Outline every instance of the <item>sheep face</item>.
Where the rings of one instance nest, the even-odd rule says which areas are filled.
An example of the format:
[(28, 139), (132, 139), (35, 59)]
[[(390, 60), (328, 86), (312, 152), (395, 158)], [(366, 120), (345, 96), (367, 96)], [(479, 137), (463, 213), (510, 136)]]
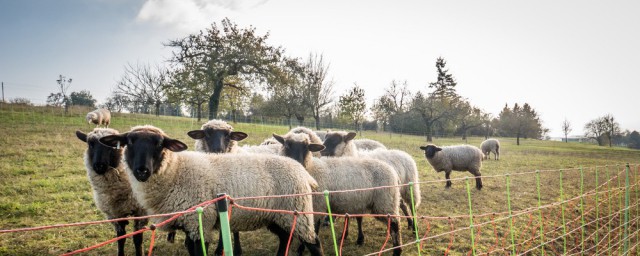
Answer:
[(433, 158), (437, 152), (442, 150), (442, 148), (440, 148), (434, 145), (429, 145), (425, 146), (422, 146), (419, 148), (425, 151), (425, 157), (429, 159)]
[(283, 145), (283, 150), (284, 155), (293, 159), (297, 161), (307, 168), (307, 161), (312, 157), (311, 152), (317, 152), (323, 150), (324, 146), (320, 144), (310, 143), (309, 135), (303, 134), (291, 134), (285, 137), (275, 134), (272, 135), (277, 141)]
[(355, 132), (350, 132), (345, 135), (338, 133), (330, 132), (332, 133), (327, 133), (323, 144), (326, 148), (320, 152), (322, 156), (337, 156), (338, 152), (342, 152), (346, 146), (348, 142), (355, 138), (356, 134)]
[(158, 171), (163, 160), (164, 150), (169, 150), (175, 152), (183, 151), (187, 149), (187, 145), (178, 140), (173, 139), (157, 133), (141, 130), (143, 131), (134, 131), (122, 134), (107, 136), (100, 139), (100, 142), (108, 146), (113, 147), (119, 145), (126, 145), (125, 157), (128, 168), (132, 171), (135, 178), (140, 182), (146, 182), (154, 173)]
[(88, 146), (87, 153), (88, 160), (91, 165), (93, 170), (99, 175), (105, 174), (108, 170), (117, 168), (120, 162), (121, 156), (121, 150), (116, 148), (108, 147), (98, 142), (99, 138), (96, 136), (88, 136), (84, 133), (80, 131), (76, 131), (76, 134), (79, 139), (87, 143)]
[(187, 133), (191, 138), (198, 140), (203, 140), (203, 144), (205, 147), (206, 152), (213, 153), (227, 153), (231, 151), (231, 141), (240, 141), (249, 136), (245, 133), (241, 132), (234, 132), (224, 129), (220, 129), (206, 128), (202, 130), (194, 130)]

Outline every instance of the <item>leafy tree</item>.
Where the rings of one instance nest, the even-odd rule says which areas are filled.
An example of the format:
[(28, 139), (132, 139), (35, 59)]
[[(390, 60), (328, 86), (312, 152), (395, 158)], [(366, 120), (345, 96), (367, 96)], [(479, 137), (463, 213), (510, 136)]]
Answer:
[(95, 100), (89, 90), (83, 90), (79, 92), (72, 92), (70, 95), (70, 100), (72, 105), (95, 107), (96, 100)]
[(640, 134), (639, 132), (634, 130), (633, 132), (629, 133), (628, 139), (629, 141), (628, 148), (640, 149)]
[(354, 127), (356, 131), (360, 131), (359, 126), (364, 119), (366, 113), (366, 109), (365, 94), (364, 89), (360, 88), (357, 84), (353, 84), (355, 85), (344, 95), (340, 96), (339, 102), (339, 106), (341, 115), (346, 116), (349, 120), (353, 121)]
[[(373, 113), (375, 119), (382, 122), (383, 128), (390, 124), (391, 117), (405, 112), (407, 111), (407, 102), (410, 100), (411, 94), (408, 88), (407, 80), (403, 82), (402, 87), (400, 85), (397, 81), (393, 80), (388, 88), (385, 89), (385, 93), (379, 98), (375, 102), (371, 108), (371, 112)], [(400, 125), (404, 124), (404, 122)]]
[(499, 126), (502, 133), (508, 136), (515, 136), (517, 139), (517, 145), (520, 145), (520, 137), (527, 138), (531, 137), (536, 138), (542, 136), (543, 129), (537, 112), (526, 102), (521, 108), (516, 102), (511, 110), (506, 104), (505, 106), (499, 115)]
[(462, 135), (462, 139), (466, 141), (467, 140), (468, 132), (471, 129), (482, 126), (486, 122), (488, 114), (485, 113), (480, 109), (471, 105), (468, 101), (460, 101), (456, 108), (457, 110), (457, 117), (456, 122), (458, 126), (458, 130)]
[(234, 76), (229, 76), (225, 79), (225, 83), (229, 84), (233, 89), (229, 90), (224, 90), (222, 97), (223, 101), (221, 103), (222, 110), (227, 110), (231, 116), (234, 123), (237, 123), (237, 115), (239, 111), (244, 109), (248, 107), (250, 99), (251, 94), (247, 87), (243, 82), (243, 81)]
[(202, 105), (209, 100), (209, 88), (202, 73), (198, 72), (192, 67), (183, 64), (179, 69), (174, 70), (171, 74), (170, 81), (166, 89), (167, 97), (170, 102), (180, 102), (182, 103), (192, 110), (192, 116), (197, 117), (197, 121), (200, 122), (203, 115)]
[(126, 96), (125, 95), (113, 92), (112, 95), (107, 98), (106, 101), (103, 106), (113, 112), (121, 113), (123, 109), (127, 108), (127, 107), (130, 103), (130, 99)]
[(165, 45), (178, 48), (173, 54), (171, 61), (184, 66), (189, 66), (191, 71), (201, 74), (208, 89), (209, 101), (209, 120), (217, 117), (220, 100), (227, 76), (238, 76), (243, 78), (263, 80), (271, 71), (272, 66), (278, 63), (284, 50), (279, 47), (273, 47), (266, 44), (269, 34), (262, 36), (257, 35), (254, 27), (240, 28), (226, 17), (219, 27), (215, 22), (209, 28), (181, 39), (170, 41)]
[(301, 116), (301, 110), (305, 107), (303, 104), (303, 91), (301, 83), (302, 67), (297, 59), (291, 59), (285, 58), (278, 66), (267, 80), (269, 89), (271, 96), (267, 105), (267, 109), (272, 113), (279, 113), (288, 120), (289, 127), (291, 130), (291, 118), (295, 115)]
[(31, 101), (27, 98), (18, 97), (16, 98), (10, 99), (9, 102), (11, 104), (24, 105), (28, 106), (32, 106), (33, 105)]
[(47, 98), (47, 105), (59, 107), (60, 106), (64, 106), (64, 110), (66, 115), (68, 112), (68, 108), (71, 103), (70, 99), (68, 95), (68, 91), (72, 80), (71, 78), (67, 78), (63, 75), (59, 75), (59, 79), (56, 80), (58, 87), (58, 93), (51, 93)]
[(426, 96), (419, 92), (417, 93), (412, 102), (413, 110), (418, 112), (422, 118), (426, 129), (427, 141), (432, 142), (433, 131), (436, 125), (437, 125), (443, 128), (445, 123), (450, 122), (456, 117), (456, 106), (461, 101), (461, 97), (456, 92), (455, 87), (457, 83), (448, 69), (445, 69), (446, 62), (441, 57), (436, 60), (436, 66), (438, 75), (436, 82), (429, 83), (429, 87), (434, 90)]
[(320, 117), (321, 111), (333, 101), (333, 91), (334, 81), (330, 80), (327, 80), (327, 76), (329, 68), (329, 64), (325, 65), (323, 55), (310, 54), (308, 59), (304, 68), (303, 80), (302, 80), (305, 98), (303, 103), (308, 106), (315, 121), (316, 130), (320, 130)]
[(562, 124), (562, 131), (565, 136), (565, 142), (569, 143), (568, 142), (568, 135), (572, 130), (571, 124), (565, 117), (565, 119)]
[(128, 95), (136, 105), (145, 105), (150, 104), (154, 106), (156, 116), (160, 115), (160, 106), (166, 98), (165, 90), (169, 84), (169, 71), (166, 69), (158, 65), (152, 67), (148, 64), (144, 64), (136, 63), (135, 66), (129, 63), (125, 66), (125, 70), (123, 76), (117, 84), (116, 91), (120, 94)]

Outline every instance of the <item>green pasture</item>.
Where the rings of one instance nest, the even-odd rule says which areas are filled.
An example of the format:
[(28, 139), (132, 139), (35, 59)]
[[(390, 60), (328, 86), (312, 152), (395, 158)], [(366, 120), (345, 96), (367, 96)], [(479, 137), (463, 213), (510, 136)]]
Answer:
[[(616, 147), (600, 147), (596, 145), (524, 139), (518, 147), (512, 138), (501, 138), (501, 160), (484, 160), (482, 169), (484, 188), (480, 191), (474, 190), (474, 180), (468, 180), (471, 188), (469, 195), (464, 178), (471, 175), (465, 172), (454, 172), (452, 189), (444, 189), (444, 173), (436, 173), (427, 162), (419, 146), (427, 144), (424, 137), (366, 131), (361, 136), (382, 142), (389, 148), (403, 150), (413, 156), (419, 168), (422, 203), (417, 209), (419, 238), (425, 238), (421, 255), (466, 255), (472, 252), (468, 199), (470, 194), (474, 224), (485, 224), (474, 227), (475, 252), (496, 254), (523, 253), (529, 255), (541, 255), (543, 242), (545, 255), (563, 254), (592, 255), (596, 253), (621, 254), (625, 248), (624, 233), (625, 192), (629, 193), (628, 249), (637, 254), (639, 241), (638, 224), (640, 191), (638, 187), (640, 151)], [(100, 220), (104, 218), (94, 205), (82, 158), (86, 145), (75, 137), (75, 130), (89, 131), (94, 128), (83, 121), (88, 109), (72, 109), (65, 116), (60, 109), (2, 104), (0, 110), (0, 230)], [(115, 234), (110, 224), (0, 234), (0, 255), (55, 255), (84, 248), (112, 238)], [(113, 114), (111, 127), (123, 132), (136, 125), (150, 124), (162, 128), (167, 134), (192, 146), (194, 141), (186, 135), (187, 131), (199, 128), (202, 123), (190, 118), (131, 114)], [(343, 255), (362, 255), (377, 252), (384, 243), (387, 224), (366, 217), (365, 224), (365, 244), (357, 247), (355, 224), (351, 225), (351, 233), (342, 249)], [(273, 255), (277, 247), (277, 238), (265, 230), (241, 234), (245, 255)], [(245, 131), (250, 137), (240, 144), (257, 144), (274, 133), (285, 134), (289, 127), (260, 123), (232, 123), (236, 131)], [(175, 244), (166, 243), (166, 233), (159, 232), (154, 249), (155, 255), (185, 255), (183, 234), (179, 233)], [(320, 233), (325, 255), (334, 255), (330, 229), (323, 227)], [(416, 238), (403, 219), (401, 224), (403, 243), (414, 242)], [(90, 251), (89, 255), (115, 254), (117, 245), (112, 244)], [(436, 145), (452, 145), (465, 143), (459, 138), (435, 138)], [(629, 190), (625, 190), (625, 163), (630, 163)], [(418, 255), (417, 246), (404, 246), (404, 255)], [(467, 143), (478, 146), (483, 138), (471, 137)], [(337, 219), (336, 234), (342, 231), (343, 219)], [(128, 255), (133, 255), (133, 245), (130, 239), (126, 247)], [(545, 208), (522, 213), (527, 209), (537, 207), (539, 203)], [(145, 233), (145, 246), (148, 250), (150, 233)], [(508, 196), (506, 173), (510, 175)], [(545, 238), (539, 237), (541, 225)], [(508, 211), (515, 213), (510, 221)]]

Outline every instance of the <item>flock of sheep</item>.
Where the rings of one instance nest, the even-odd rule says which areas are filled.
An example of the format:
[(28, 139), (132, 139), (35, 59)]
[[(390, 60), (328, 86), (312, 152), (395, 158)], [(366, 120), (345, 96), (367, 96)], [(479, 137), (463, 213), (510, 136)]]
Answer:
[[(380, 142), (367, 139), (355, 139), (356, 133), (341, 131), (313, 131), (304, 127), (297, 127), (282, 135), (275, 134), (259, 145), (239, 147), (238, 142), (248, 137), (246, 133), (233, 130), (232, 126), (221, 120), (211, 120), (198, 129), (186, 133), (195, 140), (195, 151), (188, 151), (185, 143), (172, 138), (159, 128), (150, 125), (136, 126), (124, 134), (109, 128), (96, 128), (86, 134), (77, 130), (76, 136), (87, 144), (84, 161), (96, 205), (109, 219), (179, 212), (216, 197), (217, 193), (226, 193), (234, 198), (262, 196), (274, 196), (270, 198), (243, 200), (240, 205), (256, 208), (304, 212), (328, 212), (324, 196), (310, 196), (312, 192), (325, 191), (360, 190), (356, 192), (330, 194), (329, 204), (334, 214), (376, 214), (378, 220), (386, 224), (390, 214), (390, 236), (394, 247), (401, 245), (399, 218), (392, 216), (407, 216), (408, 228), (413, 229), (411, 206), (411, 188), (408, 184), (412, 183), (414, 194), (413, 202), (416, 208), (421, 204), (418, 168), (412, 157), (404, 151), (388, 149)], [(234, 207), (230, 225), (234, 237), (233, 250), (235, 255), (242, 255), (239, 232), (266, 228), (280, 239), (277, 255), (285, 255), (292, 225), (296, 221), (293, 237), (300, 241), (299, 256), (307, 249), (314, 255), (324, 255), (317, 234), (326, 216), (303, 214), (297, 216), (269, 211), (250, 211)], [(448, 188), (452, 184), (449, 180), (451, 171), (468, 171), (475, 175), (477, 190), (482, 188), (480, 169), (483, 157), (493, 151), (496, 161), (499, 156), (499, 141), (492, 139), (483, 142), (480, 149), (468, 145), (441, 147), (429, 145), (420, 148), (424, 150), (426, 158), (436, 171), (445, 171)], [(171, 242), (177, 229), (186, 233), (184, 244), (190, 255), (203, 255), (197, 218), (192, 214), (186, 214), (161, 227), (168, 232)], [(206, 207), (203, 216), (205, 245), (213, 242), (214, 230), (219, 229), (215, 207)], [(86, 121), (91, 124), (108, 126), (111, 118), (107, 109), (98, 109), (87, 114)], [(142, 233), (133, 236), (136, 255), (142, 255)], [(117, 236), (125, 235), (126, 220), (114, 223)], [(356, 217), (358, 228), (357, 244), (363, 244), (362, 217)], [(139, 230), (149, 223), (146, 219), (134, 220), (134, 230)], [(118, 255), (124, 255), (125, 238), (118, 241)], [(222, 255), (221, 237), (214, 254)], [(401, 255), (402, 248), (395, 248), (392, 255)], [(164, 221), (169, 217), (153, 218), (156, 223)], [(298, 193), (303, 196), (279, 197)]]

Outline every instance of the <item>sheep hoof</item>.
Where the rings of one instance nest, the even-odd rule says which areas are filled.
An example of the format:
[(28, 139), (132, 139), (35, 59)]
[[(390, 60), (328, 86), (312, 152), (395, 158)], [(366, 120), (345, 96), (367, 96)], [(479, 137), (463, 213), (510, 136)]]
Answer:
[(359, 237), (356, 242), (356, 244), (360, 246), (364, 244), (364, 237)]

